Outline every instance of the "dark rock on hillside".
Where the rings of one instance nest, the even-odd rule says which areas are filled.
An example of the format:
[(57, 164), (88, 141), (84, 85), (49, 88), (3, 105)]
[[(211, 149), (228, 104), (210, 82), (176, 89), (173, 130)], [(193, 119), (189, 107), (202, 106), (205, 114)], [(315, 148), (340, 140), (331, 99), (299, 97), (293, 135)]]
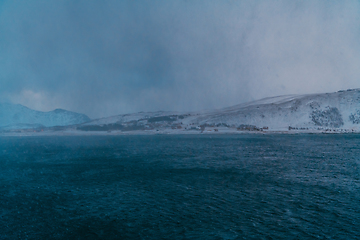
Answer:
[(316, 126), (331, 127), (339, 128), (340, 127), (344, 124), (342, 117), (339, 111), (336, 107), (327, 107), (324, 111), (318, 110), (313, 111), (310, 116), (312, 120)]

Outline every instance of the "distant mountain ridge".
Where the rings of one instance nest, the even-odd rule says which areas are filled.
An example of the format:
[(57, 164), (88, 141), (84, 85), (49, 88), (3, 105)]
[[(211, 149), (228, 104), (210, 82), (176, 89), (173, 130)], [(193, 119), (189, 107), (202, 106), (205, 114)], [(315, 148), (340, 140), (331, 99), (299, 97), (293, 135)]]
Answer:
[(56, 109), (52, 111), (46, 112), (39, 111), (33, 110), (20, 104), (0, 103), (0, 128), (17, 129), (45, 127), (62, 126), (72, 125), (76, 124), (80, 124), (91, 120), (87, 115), (69, 111), (61, 109)]
[(297, 131), (320, 132), (360, 132), (360, 89), (349, 89), (349, 90), (330, 93), (279, 96), (266, 98), (221, 109), (193, 112), (143, 112), (120, 115), (91, 120), (85, 115), (59, 109), (49, 112), (41, 112), (32, 110), (20, 105), (12, 105), (0, 104), (0, 127), (8, 125), (7, 130), (18, 129), (37, 129), (42, 126), (49, 127), (43, 130), (48, 132), (57, 131), (75, 132), (79, 134), (86, 132), (101, 132), (119, 134), (123, 132), (145, 133), (194, 133), (198, 132), (205, 133), (213, 133), (217, 132), (230, 133), (241, 131), (260, 131), (279, 132)]

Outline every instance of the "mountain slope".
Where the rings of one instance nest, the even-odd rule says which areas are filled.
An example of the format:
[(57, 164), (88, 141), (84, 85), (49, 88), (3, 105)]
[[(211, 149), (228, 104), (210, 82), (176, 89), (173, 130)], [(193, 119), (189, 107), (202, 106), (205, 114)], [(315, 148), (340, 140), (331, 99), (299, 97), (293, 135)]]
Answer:
[(249, 124), (259, 126), (267, 126), (273, 129), (282, 129), (290, 127), (297, 128), (309, 128), (313, 129), (322, 128), (341, 128), (350, 129), (359, 127), (360, 118), (360, 89), (353, 89), (355, 90), (341, 91), (333, 93), (284, 96), (264, 99), (250, 103), (235, 106), (221, 110), (207, 113), (202, 115), (196, 119), (196, 123), (203, 124), (207, 123), (209, 124), (223, 122), (229, 125)]
[(120, 130), (118, 131), (176, 129), (176, 131), (200, 130), (204, 131), (206, 128), (210, 130), (221, 127), (234, 130), (253, 129), (257, 130), (264, 129), (275, 131), (282, 131), (290, 129), (323, 130), (329, 129), (342, 130), (360, 131), (360, 89), (351, 89), (353, 90), (341, 91), (331, 93), (299, 95), (290, 95), (267, 98), (222, 109), (198, 112), (181, 113), (171, 112), (158, 112), (127, 114), (95, 120), (81, 125), (76, 129), (86, 131), (103, 131)]
[(90, 121), (89, 117), (85, 115), (61, 109), (57, 109), (52, 111), (47, 112), (43, 112), (30, 109), (22, 105), (18, 104), (0, 103), (0, 127), (9, 129), (14, 128), (20, 129), (23, 128), (34, 128), (43, 126), (47, 127), (58, 126), (64, 126), (68, 125), (79, 124)]

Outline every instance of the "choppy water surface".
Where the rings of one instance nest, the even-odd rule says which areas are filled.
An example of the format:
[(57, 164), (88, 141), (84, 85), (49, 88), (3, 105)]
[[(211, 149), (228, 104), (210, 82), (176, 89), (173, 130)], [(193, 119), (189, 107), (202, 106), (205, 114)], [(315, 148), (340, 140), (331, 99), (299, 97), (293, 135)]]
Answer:
[(0, 137), (0, 239), (353, 239), (360, 238), (360, 135), (227, 135), (199, 136), (141, 136), (65, 137)]

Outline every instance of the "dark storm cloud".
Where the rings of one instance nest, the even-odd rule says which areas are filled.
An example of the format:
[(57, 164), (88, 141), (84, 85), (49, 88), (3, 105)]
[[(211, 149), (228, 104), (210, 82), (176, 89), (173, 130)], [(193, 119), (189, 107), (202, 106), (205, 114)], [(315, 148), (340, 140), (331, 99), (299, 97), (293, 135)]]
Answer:
[(50, 110), (58, 107), (86, 113), (93, 117), (112, 115), (129, 112), (163, 110), (197, 110), (207, 108), (216, 108), (278, 94), (336, 91), (341, 88), (360, 87), (359, 74), (359, 47), (360, 7), (358, 1), (195, 1), (142, 1), (4, 1), (0, 6), (0, 100), (17, 102), (42, 110)]

